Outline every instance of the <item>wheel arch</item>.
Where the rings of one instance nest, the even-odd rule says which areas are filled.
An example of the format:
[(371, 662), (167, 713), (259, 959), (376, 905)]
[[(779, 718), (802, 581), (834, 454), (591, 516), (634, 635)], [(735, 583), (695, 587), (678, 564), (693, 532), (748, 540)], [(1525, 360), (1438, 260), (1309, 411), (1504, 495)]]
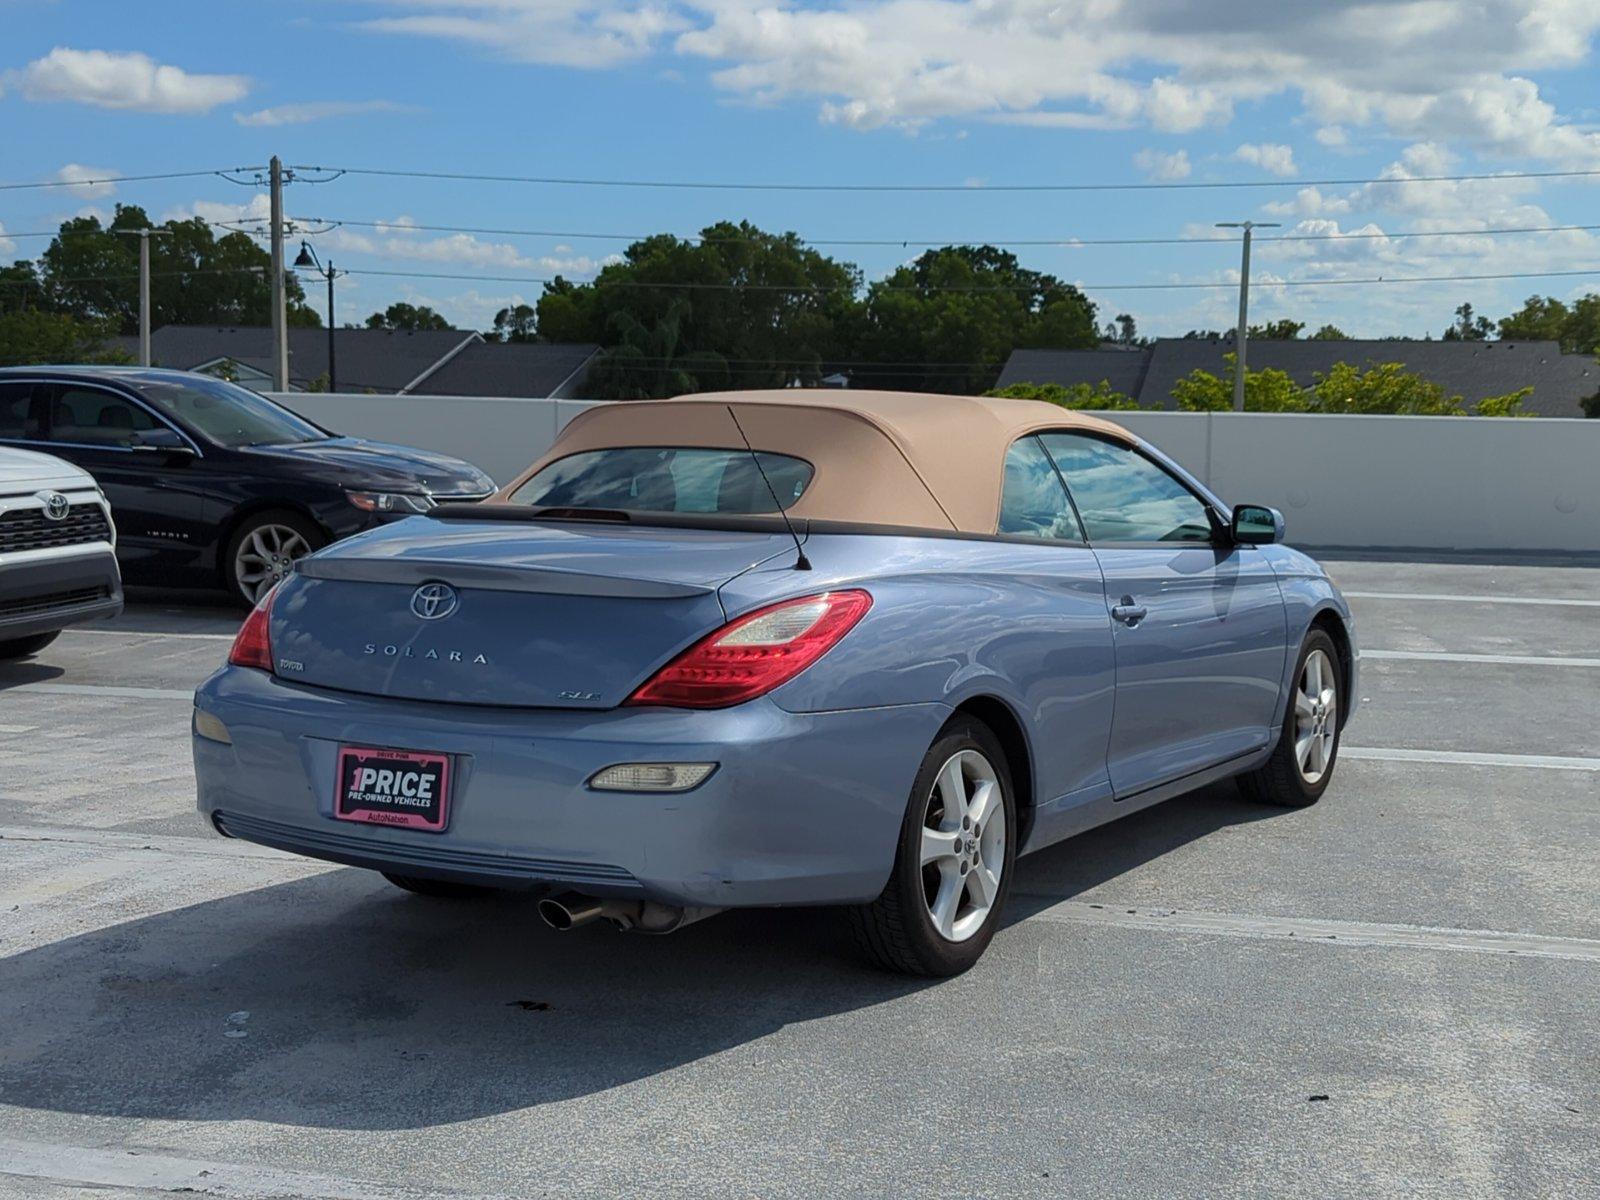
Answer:
[(1354, 695), (1355, 663), (1353, 642), (1343, 617), (1334, 607), (1328, 606), (1320, 609), (1314, 614), (1307, 630), (1323, 630), (1333, 642), (1339, 658), (1341, 679), (1343, 684), (1339, 717), (1341, 725), (1347, 724), (1354, 710), (1355, 700)]
[(969, 716), (979, 721), (994, 734), (1006, 756), (1008, 772), (1012, 781), (1020, 829), (1017, 844), (1019, 848), (1025, 845), (1032, 829), (1036, 808), (1036, 789), (1031, 747), (1022, 723), (1008, 703), (993, 694), (978, 694), (963, 700), (955, 709), (955, 713)]

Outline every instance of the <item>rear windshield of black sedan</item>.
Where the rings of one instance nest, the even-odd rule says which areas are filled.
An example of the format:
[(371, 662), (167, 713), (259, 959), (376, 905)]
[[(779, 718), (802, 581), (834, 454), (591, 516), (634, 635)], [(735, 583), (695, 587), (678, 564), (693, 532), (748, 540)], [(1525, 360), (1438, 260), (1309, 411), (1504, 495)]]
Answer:
[(221, 446), (232, 448), (256, 445), (291, 444), (325, 440), (328, 436), (324, 431), (255, 392), (225, 381), (196, 377), (182, 382), (169, 380), (140, 380), (133, 383), (140, 396), (167, 416)]
[(813, 467), (804, 460), (776, 453), (707, 448), (629, 447), (580, 452), (550, 463), (520, 487), (511, 497), (513, 502), (541, 507), (657, 512), (745, 514), (771, 513), (791, 507), (801, 496), (813, 477)]

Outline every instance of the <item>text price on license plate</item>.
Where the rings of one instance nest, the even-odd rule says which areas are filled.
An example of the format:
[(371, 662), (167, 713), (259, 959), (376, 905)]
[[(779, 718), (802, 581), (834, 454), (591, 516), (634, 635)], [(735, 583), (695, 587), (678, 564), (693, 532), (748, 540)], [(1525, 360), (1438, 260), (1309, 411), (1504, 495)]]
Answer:
[(449, 757), (442, 754), (343, 746), (339, 751), (335, 813), (337, 818), (436, 832), (444, 829), (448, 815)]

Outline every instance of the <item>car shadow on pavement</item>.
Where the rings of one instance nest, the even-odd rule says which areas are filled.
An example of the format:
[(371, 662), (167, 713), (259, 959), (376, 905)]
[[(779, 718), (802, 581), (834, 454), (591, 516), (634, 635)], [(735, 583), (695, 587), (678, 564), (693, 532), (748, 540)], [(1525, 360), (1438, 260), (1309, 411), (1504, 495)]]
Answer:
[[(836, 913), (804, 910), (731, 912), (665, 937), (620, 934), (599, 925), (560, 935), (543, 927), (526, 897), (467, 902), (427, 900), (397, 891), (366, 871), (333, 869), (101, 928), (0, 959), (0, 1103), (65, 1113), (173, 1120), (249, 1120), (305, 1127), (375, 1130), (423, 1128), (587, 1096), (735, 1050), (753, 1064), (794, 1053), (795, 1039), (762, 1040), (788, 1026), (873, 1008), (940, 985), (951, 990), (856, 1021), (856, 1036), (902, 1037), (908, 1010), (945, 1023), (944, 1008), (968, 1006), (1013, 987), (1004, 931), (973, 973), (944, 985), (880, 973), (850, 957)], [(1045, 900), (1084, 890), (1247, 814), (1228, 788), (1198, 793), (1032, 857), (1019, 868), (1017, 921)]]
[(22, 659), (6, 661), (0, 664), (0, 692), (19, 686), (49, 682), (58, 679), (65, 673), (64, 668), (47, 662)]

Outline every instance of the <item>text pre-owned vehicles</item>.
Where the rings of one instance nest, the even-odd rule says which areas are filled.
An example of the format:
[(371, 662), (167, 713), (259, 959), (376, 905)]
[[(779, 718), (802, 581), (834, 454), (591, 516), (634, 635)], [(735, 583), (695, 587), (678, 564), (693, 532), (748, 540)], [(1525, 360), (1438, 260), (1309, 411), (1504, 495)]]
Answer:
[(333, 435), (261, 395), (210, 376), (162, 369), (87, 367), (0, 368), (0, 444), (47, 451), (90, 471), (110, 501), (120, 530), (118, 553), (127, 582), (186, 587), (222, 586), (252, 602), (286, 574), (294, 560), (331, 541), (445, 500), (481, 499), (492, 491), (493, 481), (473, 466), (438, 453)]
[(200, 808), (223, 833), (379, 871), (415, 893), (458, 895), (495, 887), (550, 887), (540, 912), (561, 927), (601, 918), (658, 932), (727, 906), (848, 905), (863, 946), (891, 968), (943, 975), (969, 967), (994, 934), (1018, 855), (1219, 778), (1237, 775), (1248, 795), (1285, 806), (1313, 803), (1328, 787), (1358, 668), (1349, 610), (1321, 568), (1281, 543), (1282, 517), (1255, 505), (1230, 509), (1167, 458), (1118, 427), (1037, 402), (887, 393), (780, 391), (597, 406), (572, 421), (550, 452), (485, 506), (450, 505), (311, 555), (246, 619), (227, 665), (196, 691), (193, 740)]
[(48, 455), (0, 447), (0, 661), (34, 654), (52, 642), (62, 629), (87, 621), (114, 616), (122, 609), (123, 597), (115, 550), (116, 537), (109, 506), (91, 476), (77, 467)]

